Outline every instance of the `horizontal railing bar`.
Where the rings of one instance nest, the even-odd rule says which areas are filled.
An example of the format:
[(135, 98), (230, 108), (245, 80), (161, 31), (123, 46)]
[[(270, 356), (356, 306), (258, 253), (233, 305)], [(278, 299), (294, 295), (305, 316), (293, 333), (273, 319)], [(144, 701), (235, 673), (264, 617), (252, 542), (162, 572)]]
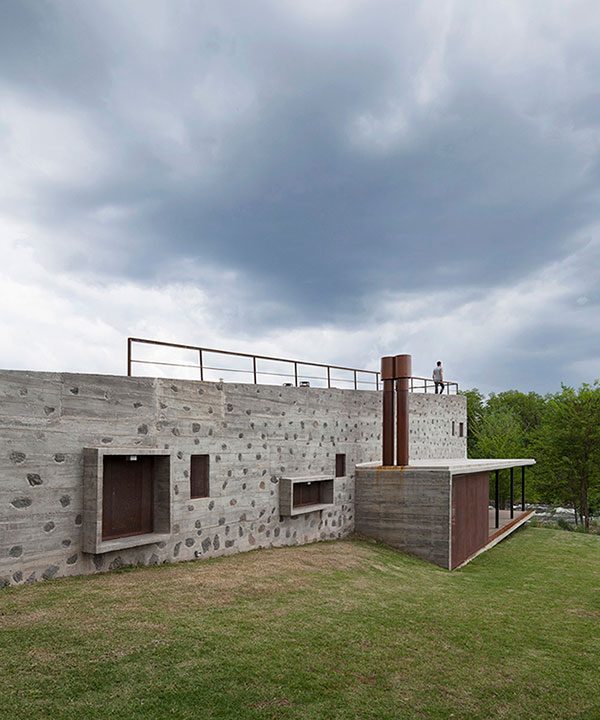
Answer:
[(379, 371), (374, 371), (343, 366), (331, 365), (320, 363), (299, 361), (283, 358), (230, 351), (226, 351), (196, 346), (150, 340), (138, 338), (128, 338), (132, 342), (142, 343), (159, 346), (164, 346), (197, 351), (201, 350), (206, 353), (213, 353), (266, 360), (278, 362), (295, 363), (299, 365), (303, 365), (315, 367), (327, 367), (354, 372), (353, 371), (375, 375), (379, 375)]
[[(173, 367), (184, 367), (188, 368), (199, 369), (199, 365), (194, 365), (178, 363), (172, 363), (160, 361), (155, 361), (131, 359), (132, 363), (156, 365), (163, 365)], [(253, 370), (238, 369), (230, 368), (216, 367), (203, 365), (203, 370), (211, 370), (225, 372), (232, 372), (248, 374), (254, 374)], [(281, 377), (294, 377), (292, 373), (281, 373), (270, 371), (257, 370), (257, 376), (263, 375)], [(299, 373), (298, 377), (301, 379), (309, 379), (327, 381), (327, 377), (321, 376), (312, 376)], [(353, 379), (339, 378), (331, 378), (331, 381), (354, 383)], [(358, 384), (374, 385), (374, 380), (357, 380)]]

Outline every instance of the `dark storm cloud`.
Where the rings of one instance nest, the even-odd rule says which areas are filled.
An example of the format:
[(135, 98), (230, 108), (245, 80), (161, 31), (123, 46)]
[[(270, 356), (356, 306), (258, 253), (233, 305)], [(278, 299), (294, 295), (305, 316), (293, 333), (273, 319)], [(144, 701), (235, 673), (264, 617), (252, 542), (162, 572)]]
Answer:
[[(577, 49), (548, 41), (548, 69), (537, 61), (529, 68), (523, 47), (516, 49), (508, 70), (470, 46), (464, 15), (434, 33), (436, 7), (425, 3), (367, 3), (326, 20), (305, 17), (284, 3), (76, 3), (4, 2), (0, 41), (3, 86), (21, 97), (35, 98), (43, 122), (44, 105), (80, 114), (97, 133), (106, 168), (81, 182), (57, 183), (37, 177), (30, 213), (58, 239), (50, 252), (54, 263), (157, 282), (176, 258), (190, 258), (190, 277), (202, 267), (233, 269), (259, 293), (295, 307), (289, 323), (357, 317), (368, 298), (381, 291), (491, 286), (521, 278), (542, 263), (565, 254), (565, 238), (598, 217), (597, 157), (572, 128), (598, 129), (598, 104), (585, 85), (559, 94), (547, 77), (553, 62), (576, 63), (581, 74), (595, 74), (599, 55), (590, 42)], [(419, 99), (418, 83), (430, 81), (440, 86), (429, 99)], [(105, 208), (120, 208), (119, 221), (98, 221)], [(528, 77), (532, 98), (525, 100), (521, 75)], [(444, 44), (435, 68), (427, 64)], [(511, 56), (510, 42), (499, 62)]]

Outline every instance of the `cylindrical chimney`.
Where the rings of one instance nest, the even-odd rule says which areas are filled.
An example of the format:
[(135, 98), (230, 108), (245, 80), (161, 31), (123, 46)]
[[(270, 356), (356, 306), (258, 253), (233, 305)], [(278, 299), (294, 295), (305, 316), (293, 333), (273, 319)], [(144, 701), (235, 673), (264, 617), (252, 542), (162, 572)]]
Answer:
[(412, 368), (411, 355), (406, 354), (402, 355), (397, 355), (394, 359), (397, 395), (396, 448), (396, 465), (401, 466), (409, 465), (409, 409), (408, 405), (409, 401), (408, 393), (409, 387), (409, 382), (412, 372)]

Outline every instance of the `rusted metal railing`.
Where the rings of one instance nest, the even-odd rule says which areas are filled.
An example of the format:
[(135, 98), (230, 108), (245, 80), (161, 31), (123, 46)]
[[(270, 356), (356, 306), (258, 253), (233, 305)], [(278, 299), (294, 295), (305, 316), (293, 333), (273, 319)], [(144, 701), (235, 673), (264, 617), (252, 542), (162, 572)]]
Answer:
[[(129, 337), (127, 351), (127, 374), (131, 377), (134, 364), (149, 365), (197, 369), (200, 380), (204, 380), (205, 371), (212, 371), (232, 373), (238, 373), (252, 376), (252, 382), (257, 385), (259, 377), (276, 377), (293, 379), (293, 385), (297, 387), (306, 381), (315, 380), (325, 382), (328, 388), (336, 387), (335, 383), (349, 383), (356, 390), (361, 386), (368, 386), (360, 389), (370, 389), (379, 390), (380, 384), (380, 372), (349, 367), (302, 361), (283, 358), (244, 353), (138, 338)], [(198, 362), (193, 364), (170, 362), (152, 359), (137, 359), (133, 357), (133, 344), (140, 344), (194, 351), (198, 353)], [(207, 365), (204, 356), (209, 353), (218, 355), (242, 358), (246, 358), (252, 361), (251, 369), (219, 367)], [(257, 364), (260, 360), (289, 364), (291, 372), (277, 372), (260, 368)], [(301, 372), (304, 368), (322, 368), (326, 371), (326, 375), (311, 375)], [(345, 378), (335, 377), (335, 370), (351, 373), (351, 378)], [(369, 376), (368, 380), (360, 379), (360, 374)]]
[[(198, 372), (197, 378), (205, 381), (205, 371), (236, 373), (242, 376), (252, 376), (250, 382), (257, 384), (260, 378), (274, 378), (289, 379), (296, 388), (306, 381), (315, 380), (321, 382), (328, 388), (340, 386), (335, 383), (349, 385), (355, 389), (382, 389), (380, 371), (369, 370), (268, 356), (245, 353), (146, 339), (129, 337), (127, 341), (127, 375), (132, 376), (133, 365), (151, 365), (178, 368), (187, 368)], [(137, 344), (197, 352), (197, 362), (191, 363), (169, 362), (162, 360), (133, 358), (133, 347)], [(207, 364), (206, 354), (216, 354), (222, 356), (245, 358), (251, 361), (248, 368), (234, 368)], [(406, 378), (409, 392), (434, 392), (435, 382), (429, 378), (411, 376)], [(283, 363), (290, 366), (289, 372), (279, 372), (259, 367), (259, 361)], [(444, 394), (458, 394), (458, 383), (444, 381)], [(323, 375), (308, 374), (302, 371), (307, 368), (321, 368), (325, 371)], [(344, 378), (335, 376), (335, 370), (350, 373), (350, 377)], [(369, 379), (364, 379), (365, 374)]]

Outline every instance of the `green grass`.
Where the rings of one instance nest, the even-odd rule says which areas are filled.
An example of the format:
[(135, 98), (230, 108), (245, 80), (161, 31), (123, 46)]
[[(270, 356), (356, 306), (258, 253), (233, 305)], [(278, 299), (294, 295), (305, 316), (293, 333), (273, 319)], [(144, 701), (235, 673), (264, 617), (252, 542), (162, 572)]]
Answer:
[(375, 543), (344, 541), (249, 553), (216, 560), (126, 571), (93, 577), (66, 579), (0, 591), (0, 718), (94, 719), (203, 718), (349, 718), (600, 718), (600, 537), (527, 527), (452, 574)]

